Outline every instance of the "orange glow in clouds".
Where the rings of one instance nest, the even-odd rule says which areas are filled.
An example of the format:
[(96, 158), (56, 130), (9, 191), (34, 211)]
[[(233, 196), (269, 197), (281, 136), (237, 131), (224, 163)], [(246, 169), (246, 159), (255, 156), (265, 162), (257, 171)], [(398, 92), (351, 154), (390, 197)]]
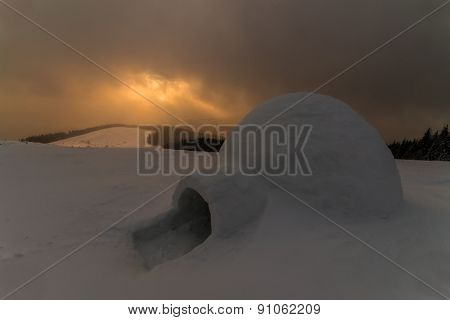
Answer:
[[(228, 118), (228, 113), (214, 102), (206, 100), (202, 95), (202, 86), (199, 82), (169, 79), (156, 75), (143, 73), (130, 76), (126, 81), (131, 87), (175, 116), (188, 122), (199, 120), (206, 121), (209, 119), (214, 120)], [(129, 107), (133, 107), (140, 113), (144, 112), (148, 115), (162, 117), (159, 121), (163, 121), (167, 119), (171, 122), (176, 120), (160, 110), (151, 103), (125, 86), (121, 86), (117, 93), (117, 86), (114, 93), (108, 91), (108, 94), (113, 94), (118, 96), (121, 101)], [(130, 109), (129, 112), (134, 112)], [(120, 102), (116, 100), (116, 103)]]

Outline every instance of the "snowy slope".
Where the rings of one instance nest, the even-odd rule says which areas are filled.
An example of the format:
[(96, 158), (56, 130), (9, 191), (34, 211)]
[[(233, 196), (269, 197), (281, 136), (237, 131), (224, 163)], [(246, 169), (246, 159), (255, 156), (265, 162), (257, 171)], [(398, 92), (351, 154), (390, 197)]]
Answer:
[(137, 128), (121, 127), (114, 127), (96, 131), (82, 135), (57, 141), (51, 144), (67, 147), (82, 147), (103, 148), (107, 147), (114, 148), (134, 148), (138, 145)]
[[(92, 243), (10, 298), (173, 298), (286, 298), (290, 299), (347, 298), (407, 299), (442, 298), (435, 292), (280, 190), (271, 189), (259, 223), (243, 235), (231, 238), (211, 238), (185, 256), (148, 270), (132, 242), (132, 232), (148, 224), (152, 217), (165, 212), (171, 205), (172, 188)], [(48, 145), (10, 143), (0, 145), (0, 296), (6, 294), (178, 179), (174, 176), (136, 177), (136, 155), (133, 149), (60, 148)], [(337, 222), (446, 295), (450, 294), (450, 163), (434, 162), (398, 161), (405, 197), (405, 210), (386, 219), (352, 219), (343, 217)]]

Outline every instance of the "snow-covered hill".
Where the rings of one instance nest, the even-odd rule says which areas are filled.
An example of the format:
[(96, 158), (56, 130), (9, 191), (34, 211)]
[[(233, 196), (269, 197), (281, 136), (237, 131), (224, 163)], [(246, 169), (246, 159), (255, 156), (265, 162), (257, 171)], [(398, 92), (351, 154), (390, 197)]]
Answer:
[[(210, 238), (186, 255), (148, 269), (142, 256), (133, 243), (133, 232), (148, 226), (152, 218), (167, 211), (171, 206), (172, 189), (152, 201), (108, 232), (20, 291), (10, 298), (161, 298), (254, 298), (308, 299), (329, 298), (356, 298), (403, 299), (442, 298), (437, 293), (365, 246), (282, 191), (274, 189), (268, 194), (267, 204), (258, 223), (247, 234), (230, 238)], [(8, 143), (0, 146), (0, 296), (6, 294), (177, 180), (177, 176), (142, 177), (136, 175), (136, 155), (133, 149), (61, 148), (50, 145)], [(450, 163), (434, 162), (398, 161), (406, 202), (405, 210), (386, 219), (360, 219), (342, 218), (338, 223), (446, 295), (450, 295), (450, 175)]]
[(135, 148), (138, 144), (138, 135), (137, 128), (123, 127), (115, 127), (111, 128), (103, 129), (97, 131), (74, 137), (57, 141), (51, 144), (67, 147), (81, 147), (104, 148)]

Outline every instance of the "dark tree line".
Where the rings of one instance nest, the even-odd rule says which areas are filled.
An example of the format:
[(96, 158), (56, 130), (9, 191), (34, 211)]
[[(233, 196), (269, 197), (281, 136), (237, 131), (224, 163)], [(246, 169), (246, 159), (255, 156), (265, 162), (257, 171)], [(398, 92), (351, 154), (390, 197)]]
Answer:
[(136, 127), (134, 126), (125, 125), (119, 124), (111, 124), (109, 125), (105, 125), (99, 126), (78, 130), (74, 130), (66, 132), (60, 132), (30, 136), (19, 140), (23, 142), (44, 143), (45, 144), (81, 135), (100, 130), (105, 129), (116, 127)]
[(447, 124), (441, 129), (433, 132), (430, 127), (420, 139), (405, 139), (401, 142), (395, 141), (388, 146), (396, 159), (425, 160), (429, 160), (450, 161), (450, 137)]
[(155, 137), (151, 135), (147, 135), (147, 143), (150, 145), (158, 145), (166, 149), (182, 150), (191, 151), (215, 152), (219, 152), (219, 151), (225, 140), (224, 138), (206, 137), (201, 136), (186, 138), (184, 138), (170, 142), (165, 142), (163, 137), (161, 141), (155, 141)]
[(219, 152), (221, 147), (224, 142), (224, 138), (218, 138), (220, 139), (209, 137), (199, 137), (196, 139), (184, 139), (174, 145), (172, 149), (179, 150), (201, 151), (206, 152)]

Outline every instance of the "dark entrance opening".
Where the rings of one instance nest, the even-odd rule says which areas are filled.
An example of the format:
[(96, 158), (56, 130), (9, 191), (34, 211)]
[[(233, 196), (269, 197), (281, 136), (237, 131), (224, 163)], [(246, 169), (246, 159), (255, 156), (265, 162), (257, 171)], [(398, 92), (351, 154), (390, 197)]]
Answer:
[(147, 226), (137, 230), (132, 235), (134, 245), (136, 249), (143, 257), (148, 268), (151, 268), (166, 261), (175, 259), (186, 254), (205, 241), (211, 235), (211, 217), (208, 204), (198, 192), (190, 188), (186, 188), (182, 193), (179, 199), (177, 208), (172, 209), (158, 217), (151, 223)]

